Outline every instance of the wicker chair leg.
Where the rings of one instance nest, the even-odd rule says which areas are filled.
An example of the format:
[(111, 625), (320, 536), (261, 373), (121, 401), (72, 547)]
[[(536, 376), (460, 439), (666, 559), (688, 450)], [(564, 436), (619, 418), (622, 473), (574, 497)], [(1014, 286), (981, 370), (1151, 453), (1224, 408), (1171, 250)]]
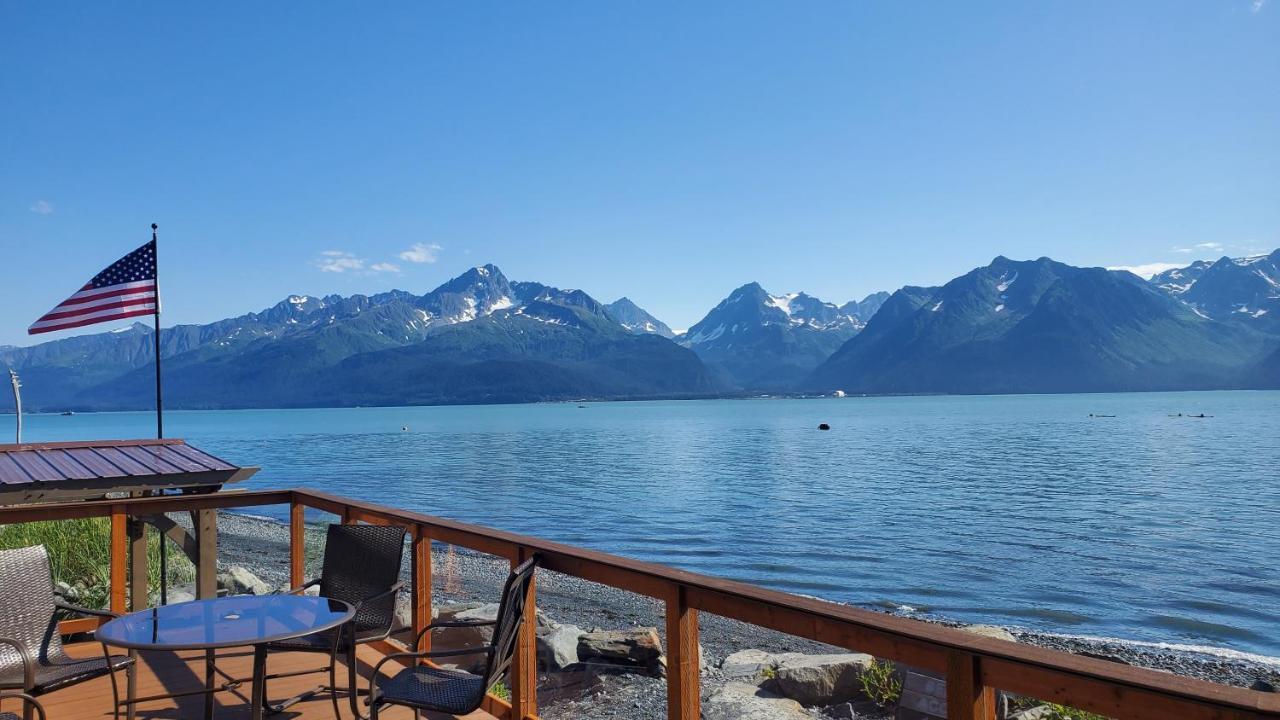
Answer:
[(357, 674), (357, 664), (356, 643), (350, 642), (348, 648), (347, 654), (348, 676), (348, 693), (353, 717), (357, 720), (370, 720), (370, 718), (362, 713), (359, 708), (359, 694)]
[(342, 720), (340, 706), (338, 698), (338, 689), (336, 683), (336, 663), (337, 665), (336, 650), (331, 653), (329, 665), (329, 692), (336, 720)]
[[(116, 676), (116, 671), (111, 658), (110, 650), (104, 642), (102, 646), (111, 684), (113, 703), (112, 707), (114, 720), (120, 720), (120, 701), (118, 683)], [(24, 716), (24, 720), (30, 720)]]

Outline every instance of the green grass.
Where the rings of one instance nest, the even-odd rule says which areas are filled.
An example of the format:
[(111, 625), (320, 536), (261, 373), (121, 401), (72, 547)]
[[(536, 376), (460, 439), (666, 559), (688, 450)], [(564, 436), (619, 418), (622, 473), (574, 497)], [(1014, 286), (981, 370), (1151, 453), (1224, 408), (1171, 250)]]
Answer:
[(488, 693), (509, 702), (511, 698), (511, 693), (509, 688), (504, 681), (500, 681), (496, 682), (490, 689)]
[[(72, 520), (35, 522), (9, 525), (0, 528), (0, 549), (11, 549), (43, 544), (49, 553), (55, 581), (61, 581), (82, 591), (75, 603), (93, 608), (107, 608), (110, 591), (110, 523), (108, 518), (89, 518)], [(178, 548), (170, 545), (168, 567), (170, 585), (191, 582), (195, 577), (194, 567)], [(148, 572), (151, 579), (150, 595), (154, 601), (158, 596), (160, 568), (158, 532), (148, 527)]]
[(894, 703), (900, 698), (902, 690), (902, 683), (895, 671), (894, 663), (875, 659), (864, 669), (861, 675), (861, 683), (864, 694), (880, 707), (886, 707)]

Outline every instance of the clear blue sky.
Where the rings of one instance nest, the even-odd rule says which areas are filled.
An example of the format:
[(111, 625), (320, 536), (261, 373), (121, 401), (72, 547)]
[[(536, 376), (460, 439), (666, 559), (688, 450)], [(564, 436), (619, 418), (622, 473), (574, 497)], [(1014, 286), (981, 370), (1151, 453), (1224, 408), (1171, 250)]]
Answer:
[(0, 3), (0, 343), (27, 344), (26, 326), (112, 260), (146, 239), (148, 224), (159, 222), (166, 323), (207, 321), (269, 306), (289, 293), (369, 293), (396, 287), (421, 293), (472, 265), (493, 261), (511, 277), (583, 289), (605, 301), (625, 294), (675, 327), (688, 327), (734, 287), (755, 279), (774, 292), (802, 290), (836, 302), (907, 284), (938, 284), (1002, 254), (1092, 265), (1139, 265), (1272, 249), (1280, 244), (1280, 0), (1106, 2), (888, 3), (813, 2), (317, 3)]

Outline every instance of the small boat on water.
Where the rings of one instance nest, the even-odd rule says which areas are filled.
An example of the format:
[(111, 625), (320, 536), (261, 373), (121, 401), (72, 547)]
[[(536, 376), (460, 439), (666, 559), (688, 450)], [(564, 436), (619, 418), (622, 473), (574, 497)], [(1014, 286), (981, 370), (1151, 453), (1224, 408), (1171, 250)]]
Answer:
[(61, 413), (62, 416), (72, 416), (76, 414), (72, 411), (68, 410)]

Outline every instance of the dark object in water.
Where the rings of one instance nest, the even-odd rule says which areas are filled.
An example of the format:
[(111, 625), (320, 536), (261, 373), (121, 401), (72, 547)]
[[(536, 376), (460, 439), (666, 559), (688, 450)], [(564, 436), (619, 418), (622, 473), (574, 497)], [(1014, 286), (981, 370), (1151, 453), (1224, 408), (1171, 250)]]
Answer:
[(827, 423), (821, 423), (818, 425), (818, 429), (823, 431), (830, 430), (830, 425)]
[(1090, 413), (1089, 418), (1115, 418), (1115, 415), (1103, 414), (1098, 414)]
[(74, 416), (75, 413), (72, 411), (65, 411), (60, 414), (63, 416)]

